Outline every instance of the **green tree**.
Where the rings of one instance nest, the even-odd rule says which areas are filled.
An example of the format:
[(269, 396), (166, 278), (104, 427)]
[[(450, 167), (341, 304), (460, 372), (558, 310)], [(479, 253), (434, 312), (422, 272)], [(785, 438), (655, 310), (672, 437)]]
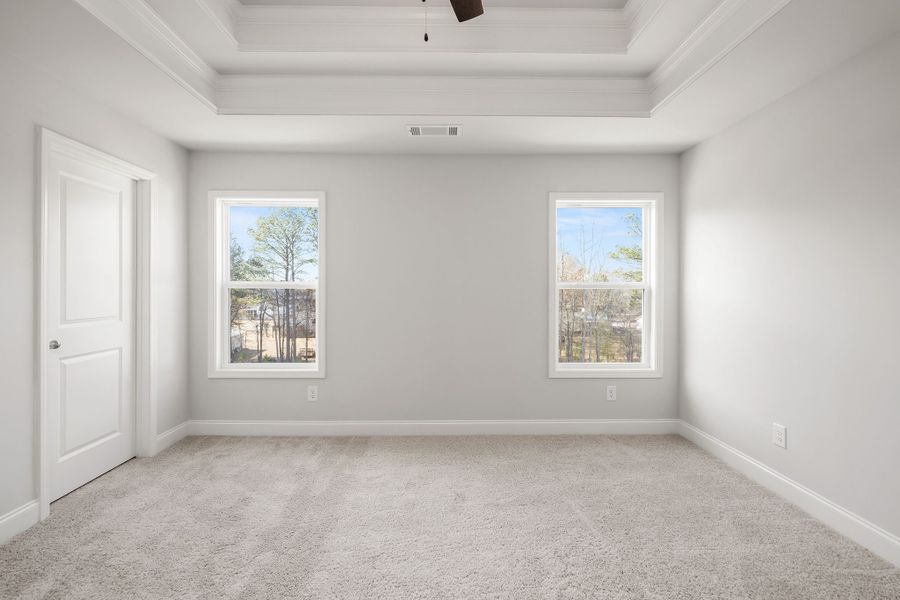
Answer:
[[(248, 266), (243, 249), (233, 235), (230, 240), (230, 258), (231, 280), (247, 280)], [(249, 290), (232, 290), (230, 306), (230, 315), (232, 328), (238, 327), (239, 315), (241, 310), (246, 307), (249, 294)]]
[[(314, 208), (289, 207), (277, 209), (268, 215), (258, 218), (255, 226), (247, 232), (254, 241), (253, 256), (266, 279), (289, 282), (302, 281), (308, 278), (307, 266), (318, 263), (318, 210)], [(312, 324), (315, 313), (315, 294), (304, 290), (266, 290), (267, 304), (270, 308), (276, 343), (277, 361), (282, 362), (298, 360), (297, 338), (302, 334), (305, 339), (304, 359), (309, 355), (309, 338), (314, 335)]]
[[(262, 336), (267, 327), (268, 312), (267, 297), (264, 291), (249, 289), (232, 289), (230, 297), (230, 307), (231, 329), (233, 333), (236, 329), (241, 337), (241, 348), (232, 352), (232, 360), (246, 361), (246, 350), (243, 346), (244, 340), (243, 325), (245, 321), (241, 316), (248, 309), (255, 309), (254, 328), (257, 342), (256, 355), (256, 360), (260, 361), (262, 357)], [(248, 258), (236, 238), (232, 236), (230, 242), (230, 257), (231, 277), (232, 281), (250, 281), (259, 279), (264, 276), (264, 268), (259, 259), (252, 255)]]
[(629, 245), (617, 245), (615, 250), (609, 253), (609, 258), (622, 266), (614, 272), (625, 281), (642, 281), (643, 271), (643, 248), (642, 244), (643, 236), (642, 220), (636, 213), (627, 213), (623, 219), (630, 237), (637, 238), (638, 243)]
[[(637, 362), (641, 361), (642, 333), (640, 328), (643, 311), (643, 294), (641, 290), (571, 290), (561, 290), (559, 301), (560, 305), (559, 350), (560, 360), (564, 362)], [(557, 269), (563, 279), (571, 281), (612, 281), (641, 282), (643, 275), (642, 221), (639, 214), (629, 213), (624, 216), (625, 231), (635, 242), (617, 246), (611, 251), (600, 251), (603, 246), (603, 232), (594, 225), (588, 228), (582, 225), (578, 241), (579, 258), (568, 252), (561, 251)]]
[[(643, 293), (639, 290), (619, 292), (607, 308), (612, 336), (617, 342), (618, 352), (626, 362), (636, 362), (641, 359), (642, 333), (639, 327), (643, 313)], [(609, 254), (609, 258), (623, 266), (617, 269), (615, 273), (625, 281), (638, 282), (643, 281), (643, 220), (635, 213), (629, 213), (623, 218), (630, 237), (637, 238), (637, 243), (626, 245), (619, 245)]]

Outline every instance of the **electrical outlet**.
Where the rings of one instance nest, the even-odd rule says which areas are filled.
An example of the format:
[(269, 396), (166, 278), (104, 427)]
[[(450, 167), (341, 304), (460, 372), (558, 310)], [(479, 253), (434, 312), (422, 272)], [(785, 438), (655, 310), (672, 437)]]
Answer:
[(786, 427), (776, 423), (773, 423), (772, 434), (772, 443), (775, 445), (786, 449)]
[(615, 385), (608, 385), (606, 388), (606, 400), (609, 402), (617, 402), (617, 389)]
[(307, 387), (307, 400), (310, 402), (318, 402), (318, 389), (316, 385), (311, 385)]

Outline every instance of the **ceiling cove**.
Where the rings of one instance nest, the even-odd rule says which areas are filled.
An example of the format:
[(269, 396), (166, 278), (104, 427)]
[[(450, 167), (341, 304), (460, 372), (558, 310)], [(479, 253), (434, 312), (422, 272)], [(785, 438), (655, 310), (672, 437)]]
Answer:
[[(424, 15), (420, 0), (253, 0), (194, 0), (193, 4), (163, 0), (75, 0), (217, 115), (393, 115), (649, 117), (689, 86), (781, 10), (792, 0), (559, 0), (487, 0), (483, 16), (458, 24), (448, 2), (429, 0), (429, 43), (423, 43)], [(334, 74), (312, 65), (329, 59), (348, 65), (349, 72)], [(533, 63), (553, 66), (533, 74), (521, 66)], [(453, 69), (448, 73), (434, 72), (437, 60)], [(395, 72), (399, 65), (408, 65), (403, 73)]]

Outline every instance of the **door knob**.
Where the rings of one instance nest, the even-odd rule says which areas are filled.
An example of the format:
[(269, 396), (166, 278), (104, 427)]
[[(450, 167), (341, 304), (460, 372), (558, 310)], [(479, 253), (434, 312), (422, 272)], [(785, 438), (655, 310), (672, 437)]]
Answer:
[(60, 344), (59, 341), (55, 340), (51, 340), (49, 343), (49, 347), (52, 351), (53, 350), (60, 348)]

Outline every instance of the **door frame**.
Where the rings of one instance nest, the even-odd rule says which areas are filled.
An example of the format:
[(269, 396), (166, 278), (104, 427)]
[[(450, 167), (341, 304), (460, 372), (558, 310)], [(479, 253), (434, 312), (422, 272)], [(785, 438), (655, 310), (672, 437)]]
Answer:
[(155, 173), (95, 149), (45, 128), (38, 126), (39, 192), (38, 204), (39, 210), (38, 319), (35, 349), (37, 356), (37, 398), (35, 430), (37, 443), (36, 477), (40, 520), (46, 519), (50, 513), (50, 458), (48, 449), (46, 376), (47, 372), (48, 291), (49, 191), (49, 168), (51, 154), (58, 153), (88, 163), (130, 178), (136, 183), (135, 204), (136, 223), (135, 228), (135, 354), (134, 427), (136, 456), (154, 456), (157, 451), (156, 343), (154, 327), (155, 315), (153, 261), (155, 254), (154, 234), (155, 229), (156, 199)]

